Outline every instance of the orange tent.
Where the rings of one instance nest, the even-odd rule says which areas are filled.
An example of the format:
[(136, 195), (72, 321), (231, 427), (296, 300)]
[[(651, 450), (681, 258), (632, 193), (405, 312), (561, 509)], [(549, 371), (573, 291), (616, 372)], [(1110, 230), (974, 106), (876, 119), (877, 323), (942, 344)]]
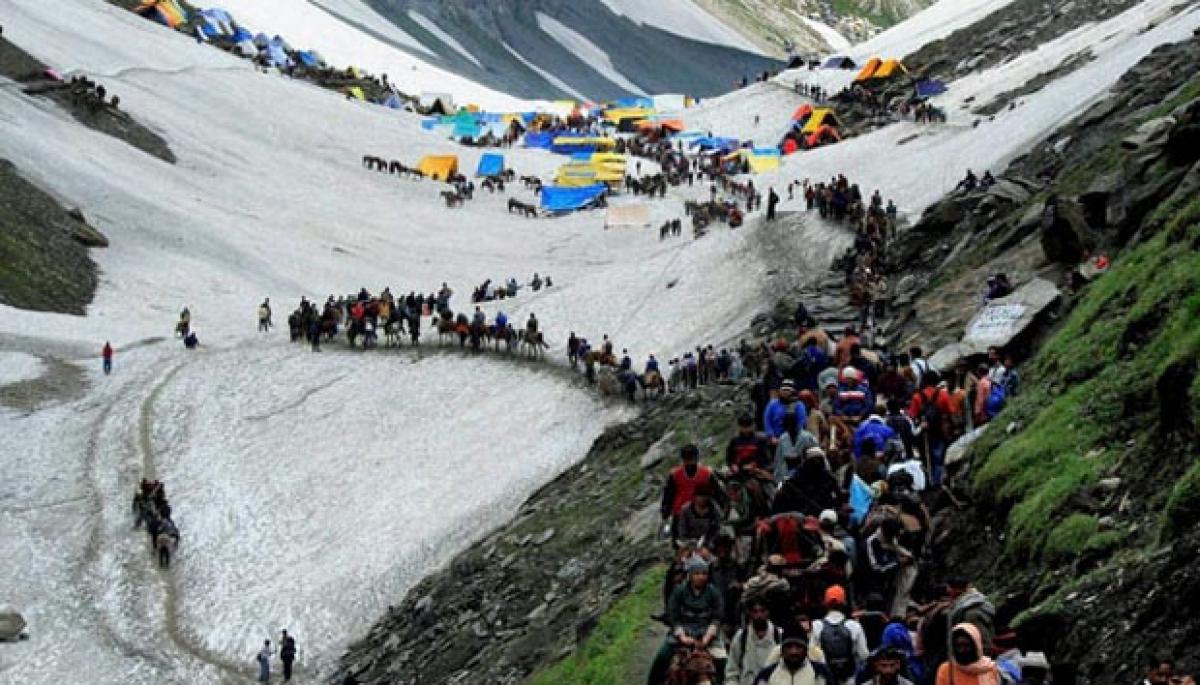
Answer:
[(807, 143), (809, 148), (817, 147), (823, 143), (827, 138), (831, 138), (835, 142), (840, 142), (841, 138), (837, 129), (828, 125), (823, 125), (807, 138)]
[(865, 81), (873, 77), (876, 71), (884, 62), (878, 57), (871, 57), (863, 67), (855, 78), (854, 83)]
[(792, 116), (792, 121), (800, 121), (811, 115), (813, 111), (812, 105), (806, 103), (797, 108), (797, 109)]
[(798, 145), (795, 139), (789, 138), (784, 142), (782, 151), (784, 155), (792, 154), (796, 152), (798, 148)]
[(645, 119), (637, 123), (638, 130), (647, 131), (660, 128), (674, 132), (680, 132), (684, 130), (684, 122), (680, 119), (655, 120)]

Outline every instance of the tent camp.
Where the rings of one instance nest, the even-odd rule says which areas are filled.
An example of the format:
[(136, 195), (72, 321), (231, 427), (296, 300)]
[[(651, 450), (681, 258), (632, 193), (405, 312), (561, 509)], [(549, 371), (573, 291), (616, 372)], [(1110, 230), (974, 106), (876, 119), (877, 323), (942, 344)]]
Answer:
[(736, 151), (722, 158), (723, 163), (738, 161), (748, 166), (751, 173), (760, 173), (779, 169), (781, 162), (781, 153), (776, 148), (757, 148), (752, 150), (744, 148)]
[(826, 60), (822, 67), (826, 69), (853, 69), (857, 67), (857, 65), (854, 60), (847, 56), (832, 56)]
[(697, 147), (701, 150), (715, 150), (726, 151), (738, 148), (738, 139), (722, 137), (712, 137), (705, 136), (694, 139), (689, 143), (689, 147)]
[(904, 74), (908, 74), (907, 70), (901, 62), (897, 59), (888, 59), (881, 64), (874, 72), (870, 79), (876, 80), (892, 78)]
[(456, 155), (430, 155), (422, 158), (419, 162), (417, 168), (429, 178), (444, 181), (458, 172), (458, 159)]
[(565, 154), (571, 154), (577, 152), (588, 152), (612, 150), (617, 143), (613, 138), (603, 137), (558, 136), (553, 138), (551, 149), (554, 153)]
[(140, 6), (135, 12), (143, 17), (175, 29), (187, 21), (187, 13), (173, 0), (152, 0)]
[(531, 148), (549, 149), (552, 148), (555, 134), (551, 132), (545, 132), (531, 131), (525, 134), (524, 141), (525, 146)]
[(476, 170), (476, 176), (484, 177), (500, 175), (504, 170), (504, 158), (502, 154), (498, 153), (485, 153), (481, 157)]
[(927, 79), (916, 82), (916, 94), (918, 98), (925, 99), (945, 93), (948, 89), (946, 85), (943, 81), (934, 79)]
[(557, 186), (547, 186), (542, 189), (540, 200), (540, 206), (552, 212), (562, 212), (578, 210), (603, 197), (608, 188), (603, 184), (595, 184), (590, 186), (566, 188)]
[(829, 108), (816, 108), (801, 131), (804, 135), (815, 133), (822, 126), (827, 125), (840, 128), (841, 124), (835, 114), (833, 109)]
[(878, 57), (871, 57), (864, 65), (855, 77), (854, 82), (857, 83), (863, 82), (873, 78), (877, 71), (884, 62)]
[(650, 206), (644, 202), (636, 204), (609, 207), (606, 213), (605, 228), (645, 227), (650, 225)]
[(253, 43), (254, 34), (249, 30), (243, 27), (237, 26), (234, 31), (231, 38), (235, 43), (239, 43), (246, 41)]

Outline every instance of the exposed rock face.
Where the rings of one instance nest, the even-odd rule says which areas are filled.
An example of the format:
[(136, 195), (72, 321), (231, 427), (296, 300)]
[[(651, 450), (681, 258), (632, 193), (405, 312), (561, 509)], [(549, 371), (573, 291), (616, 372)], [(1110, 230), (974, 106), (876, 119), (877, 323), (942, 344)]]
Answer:
[(6, 160), (0, 160), (0, 265), (0, 302), (20, 308), (82, 315), (94, 295), (98, 280), (97, 267), (88, 254), (88, 247), (107, 247), (107, 239), (84, 221), (78, 210), (69, 211), (42, 190), (19, 175), (14, 165)]

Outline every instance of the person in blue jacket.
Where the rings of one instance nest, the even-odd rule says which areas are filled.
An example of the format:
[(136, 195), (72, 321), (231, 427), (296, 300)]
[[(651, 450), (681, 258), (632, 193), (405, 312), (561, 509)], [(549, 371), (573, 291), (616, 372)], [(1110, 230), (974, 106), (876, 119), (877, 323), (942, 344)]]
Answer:
[(853, 454), (856, 460), (862, 457), (864, 443), (869, 441), (874, 443), (876, 454), (882, 454), (889, 440), (895, 439), (898, 437), (895, 431), (885, 423), (884, 419), (876, 414), (871, 414), (855, 431), (853, 438)]
[(495, 327), (496, 331), (503, 331), (507, 326), (508, 322), (508, 318), (503, 311), (499, 311), (495, 318)]
[(798, 426), (803, 426), (807, 424), (807, 411), (803, 404), (795, 401), (795, 387), (792, 380), (784, 380), (780, 387), (779, 396), (769, 402), (764, 412), (764, 431), (773, 444), (777, 444), (779, 437), (784, 431), (784, 418), (790, 412), (795, 412)]

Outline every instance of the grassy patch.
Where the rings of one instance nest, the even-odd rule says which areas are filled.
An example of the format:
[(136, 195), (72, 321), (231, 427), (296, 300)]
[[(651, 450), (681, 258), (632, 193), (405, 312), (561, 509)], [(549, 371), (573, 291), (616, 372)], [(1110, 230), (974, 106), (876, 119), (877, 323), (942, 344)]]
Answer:
[(1175, 95), (1156, 106), (1149, 114), (1147, 118), (1151, 119), (1168, 115), (1177, 107), (1199, 96), (1200, 96), (1200, 75), (1189, 80)]
[(649, 623), (649, 617), (658, 607), (661, 601), (660, 592), (666, 566), (658, 566), (643, 575), (630, 594), (624, 597), (602, 616), (597, 626), (582, 648), (576, 654), (533, 676), (530, 681), (531, 685), (604, 685), (635, 682), (644, 676), (631, 670), (638, 665), (630, 662), (630, 655), (637, 653), (636, 645), (642, 631)]
[[(1169, 364), (1200, 355), (1200, 252), (1189, 247), (1200, 240), (1200, 198), (1192, 198), (1171, 216), (1164, 229), (1114, 262), (1114, 266), (1092, 286), (1057, 333), (1043, 346), (1024, 372), (1028, 388), (1012, 401), (998, 422), (1017, 421), (1023, 429), (1011, 436), (994, 430), (979, 441), (974, 482), (983, 500), (1011, 506), (1005, 552), (1016, 558), (1060, 557), (1116, 544), (1121, 536), (1096, 533), (1096, 523), (1090, 516), (1070, 515), (1068, 503), (1072, 494), (1092, 484), (1114, 460), (1128, 439), (1152, 456), (1153, 436), (1149, 434), (1156, 422), (1155, 382)], [(1164, 517), (1164, 531), (1169, 534), (1200, 519), (1200, 468), (1193, 464), (1186, 477), (1174, 486)], [(1200, 407), (1200, 379), (1189, 389), (1192, 408)]]

